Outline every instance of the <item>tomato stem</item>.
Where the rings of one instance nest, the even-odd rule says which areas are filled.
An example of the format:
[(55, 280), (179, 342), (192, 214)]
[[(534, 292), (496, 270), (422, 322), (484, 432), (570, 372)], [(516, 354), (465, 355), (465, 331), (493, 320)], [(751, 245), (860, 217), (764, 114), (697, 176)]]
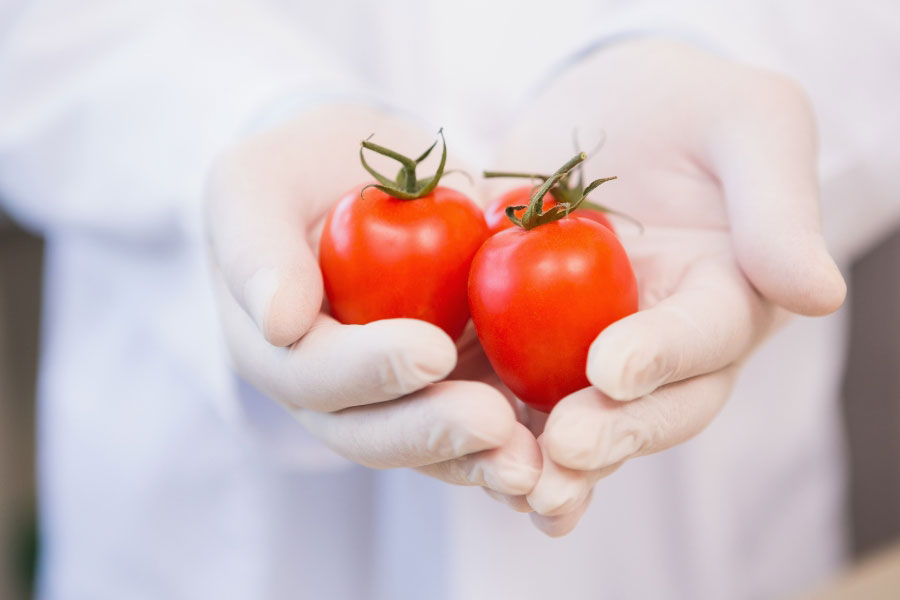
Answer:
[(544, 182), (533, 195), (523, 217), (523, 223), (530, 225), (525, 229), (529, 229), (539, 224), (537, 221), (543, 214), (543, 199), (547, 192), (563, 178), (570, 170), (584, 161), (587, 157), (585, 153), (580, 152), (569, 160)]
[(551, 177), (545, 174), (527, 173), (503, 171), (483, 171), (483, 178), (521, 178), (547, 180)]
[[(543, 180), (543, 184), (532, 188), (529, 206), (514, 206), (506, 208), (506, 215), (514, 224), (527, 230), (542, 224), (561, 219), (580, 207), (615, 215), (623, 218), (634, 224), (643, 232), (643, 225), (636, 219), (626, 214), (604, 206), (586, 201), (588, 195), (605, 182), (618, 179), (614, 176), (595, 180), (585, 186), (583, 176), (583, 164), (587, 157), (586, 153), (580, 152), (552, 175), (506, 171), (485, 171), (482, 175), (486, 178), (522, 178)], [(548, 192), (558, 205), (543, 213), (543, 196)], [(571, 170), (578, 167), (577, 181), (572, 185)], [(528, 208), (521, 218), (516, 217), (515, 213), (523, 208)]]
[[(416, 176), (416, 168), (419, 163), (426, 159), (437, 144), (438, 139), (416, 159), (412, 159), (393, 150), (370, 141), (372, 136), (362, 141), (360, 149), (360, 160), (364, 169), (376, 179), (377, 183), (367, 185), (360, 192), (360, 196), (366, 188), (373, 187), (399, 199), (410, 200), (424, 197), (434, 191), (444, 173), (447, 152), (445, 139), (441, 128), (438, 133), (442, 146), (442, 153), (439, 165), (435, 173), (432, 177), (420, 180)], [(392, 159), (400, 163), (401, 167), (394, 181), (383, 175), (370, 166), (366, 160), (363, 150), (369, 150)]]
[(547, 211), (543, 212), (543, 199), (550, 189), (555, 185), (573, 168), (585, 160), (587, 155), (580, 152), (568, 161), (550, 176), (546, 178), (542, 185), (533, 192), (527, 208), (520, 219), (514, 213), (524, 207), (520, 206), (511, 206), (506, 208), (506, 215), (514, 224), (524, 229), (529, 230), (539, 225), (557, 220), (567, 215), (569, 211), (566, 204), (558, 204)]

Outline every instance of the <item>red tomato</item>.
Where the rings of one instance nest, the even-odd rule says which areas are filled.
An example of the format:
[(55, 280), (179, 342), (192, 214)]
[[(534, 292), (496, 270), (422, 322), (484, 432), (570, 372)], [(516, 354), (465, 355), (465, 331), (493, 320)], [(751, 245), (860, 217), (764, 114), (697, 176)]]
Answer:
[(476, 331), (490, 363), (500, 378), (523, 402), (536, 409), (547, 412), (564, 396), (590, 385), (585, 374), (589, 347), (599, 333), (611, 323), (635, 312), (638, 306), (637, 284), (628, 257), (615, 235), (608, 229), (591, 220), (574, 215), (527, 230), (518, 227), (498, 233), (486, 241), (473, 260), (468, 287), (470, 308)]
[(334, 208), (327, 218), (321, 239), (319, 260), (323, 275), (325, 290), (333, 316), (343, 323), (362, 324), (389, 318), (412, 318), (424, 320), (440, 327), (453, 339), (459, 338), (469, 317), (466, 295), (467, 279), (471, 260), (489, 234), (480, 209), (463, 194), (448, 188), (438, 187), (428, 195), (412, 200), (399, 199), (369, 186), (361, 195), (359, 188), (347, 194)]
[[(505, 213), (506, 206), (525, 206), (529, 204), (533, 188), (528, 186), (522, 186), (510, 190), (500, 196), (485, 208), (485, 219), (492, 235), (514, 226)], [(615, 233), (615, 228), (603, 212), (587, 208), (579, 208), (573, 213), (580, 217), (592, 220), (603, 225)], [(550, 209), (558, 203), (547, 193), (543, 199), (543, 207), (545, 211)], [(525, 210), (525, 208), (515, 211), (516, 216), (521, 217)]]

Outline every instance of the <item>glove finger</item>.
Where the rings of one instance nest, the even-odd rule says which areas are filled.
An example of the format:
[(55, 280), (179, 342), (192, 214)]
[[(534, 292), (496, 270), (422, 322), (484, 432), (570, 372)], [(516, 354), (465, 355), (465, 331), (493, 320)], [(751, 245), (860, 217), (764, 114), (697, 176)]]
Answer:
[(545, 534), (551, 537), (562, 537), (573, 531), (580, 521), (591, 502), (592, 496), (592, 490), (581, 502), (581, 503), (570, 512), (556, 516), (547, 516), (534, 512), (529, 515), (534, 525)]
[(720, 126), (711, 130), (707, 144), (707, 160), (721, 181), (726, 199), (736, 254), (743, 270), (762, 295), (790, 311), (806, 315), (829, 314), (840, 306), (846, 294), (846, 284), (828, 251), (822, 234), (818, 200), (817, 143), (813, 113), (808, 101), (798, 86), (779, 76), (761, 73), (756, 77), (743, 77), (735, 82), (734, 93), (740, 97), (719, 121)]
[(397, 400), (345, 409), (339, 412), (325, 413), (308, 410), (292, 410), (295, 416), (313, 436), (349, 460), (374, 468), (420, 467), (503, 446), (515, 435), (516, 423), (513, 411), (506, 399), (496, 389), (478, 382), (446, 381), (431, 385), (413, 394)]
[(546, 447), (546, 442), (543, 436), (539, 441), (542, 452), (542, 468), (540, 478), (532, 491), (527, 496), (528, 503), (537, 514), (547, 517), (555, 517), (575, 512), (584, 502), (598, 480), (614, 472), (621, 464), (610, 465), (604, 468), (590, 471), (572, 469), (553, 461)]
[[(359, 142), (374, 131), (379, 132), (379, 143), (394, 147), (417, 147), (430, 141), (433, 136), (398, 114), (390, 115), (377, 108), (330, 105), (308, 111), (283, 125), (250, 137), (218, 158), (208, 179), (205, 206), (206, 222), (213, 260), (221, 269), (231, 293), (270, 343), (284, 347), (298, 340), (312, 323), (321, 307), (323, 292), (322, 279), (313, 248), (318, 229), (326, 213), (337, 200), (361, 182), (358, 154), (344, 150), (358, 147)], [(381, 169), (377, 156), (373, 161)]]
[(488, 488), (483, 488), (488, 495), (499, 502), (508, 506), (517, 512), (524, 513), (528, 513), (533, 512), (524, 495), (509, 495), (496, 492)]
[(221, 159), (210, 180), (206, 203), (206, 220), (212, 257), (222, 274), (232, 296), (253, 320), (257, 328), (272, 345), (285, 346), (295, 342), (310, 327), (321, 307), (323, 295), (323, 283), (318, 264), (307, 238), (306, 225), (296, 198), (292, 198), (284, 178), (257, 164), (259, 156), (271, 153), (243, 151), (240, 155)]
[(541, 471), (541, 453), (533, 436), (523, 425), (516, 423), (511, 437), (500, 447), (475, 453), (455, 459), (427, 465), (416, 469), (423, 473), (449, 483), (459, 485), (479, 485), (503, 495), (519, 497), (530, 492), (537, 482)]
[[(546, 451), (544, 467), (546, 473), (548, 456), (555, 463), (572, 470), (593, 471), (620, 464), (624, 460), (661, 451), (688, 440), (706, 427), (726, 401), (736, 375), (736, 367), (730, 366), (717, 372), (667, 385), (640, 399), (625, 403), (612, 400), (595, 388), (586, 388), (566, 397), (555, 407), (548, 420), (542, 439), (542, 444)], [(542, 489), (540, 481), (535, 491)]]
[(456, 351), (453, 342), (439, 327), (415, 319), (395, 319), (379, 321), (364, 325), (342, 325), (320, 312), (309, 330), (298, 342), (287, 348), (273, 346), (263, 339), (253, 322), (227, 291), (221, 276), (216, 278), (225, 335), (236, 370), (255, 387), (289, 407), (331, 412), (358, 405), (382, 402), (403, 396), (444, 378), (455, 367)]
[(762, 299), (748, 283), (729, 255), (706, 257), (693, 264), (686, 272), (671, 295), (653, 306), (613, 323), (599, 335), (590, 348), (587, 365), (587, 376), (590, 382), (608, 396), (618, 400), (631, 400), (645, 395), (663, 385), (720, 369), (743, 356), (772, 328), (777, 308)]

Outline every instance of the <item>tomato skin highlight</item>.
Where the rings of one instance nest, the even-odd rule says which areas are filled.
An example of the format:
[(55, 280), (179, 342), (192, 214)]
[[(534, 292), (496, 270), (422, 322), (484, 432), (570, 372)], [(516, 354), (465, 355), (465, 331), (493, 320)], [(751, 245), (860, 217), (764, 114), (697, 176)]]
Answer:
[[(515, 226), (505, 214), (505, 209), (510, 206), (527, 206), (534, 190), (531, 186), (522, 186), (510, 190), (501, 195), (487, 206), (484, 211), (485, 220), (491, 233), (495, 234)], [(581, 208), (571, 213), (580, 217), (592, 220), (606, 227), (611, 231), (616, 233), (614, 226), (604, 213), (590, 208)], [(558, 203), (547, 193), (543, 200), (543, 206), (544, 212)], [(517, 217), (521, 217), (526, 209), (521, 209), (514, 212)]]
[(440, 327), (454, 340), (460, 336), (469, 318), (466, 290), (468, 274), (472, 258), (489, 234), (481, 210), (465, 195), (449, 188), (437, 187), (431, 194), (412, 200), (402, 200), (369, 186), (360, 194), (361, 186), (350, 192), (337, 203), (326, 219), (319, 247), (319, 260), (331, 313), (340, 323), (363, 324), (386, 318), (412, 318), (424, 320)]
[(527, 231), (518, 227), (500, 232), (486, 241), (473, 260), (468, 286), (470, 308), (476, 331), (490, 363), (500, 378), (518, 398), (533, 408), (547, 413), (564, 396), (590, 385), (586, 376), (588, 350), (597, 335), (611, 323), (637, 311), (638, 291), (635, 276), (623, 247), (611, 231), (590, 219), (571, 215), (558, 221), (541, 225)]

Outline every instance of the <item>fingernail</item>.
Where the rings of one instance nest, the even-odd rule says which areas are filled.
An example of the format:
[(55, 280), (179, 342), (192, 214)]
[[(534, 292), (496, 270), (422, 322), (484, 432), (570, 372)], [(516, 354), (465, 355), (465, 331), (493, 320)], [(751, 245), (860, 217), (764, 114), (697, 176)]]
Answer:
[(569, 512), (575, 508), (584, 498), (585, 494), (584, 483), (580, 480), (561, 481), (557, 480), (543, 485), (539, 482), (534, 491), (527, 496), (527, 503), (538, 513), (545, 516), (552, 516)]
[(549, 437), (547, 441), (552, 449), (551, 456), (557, 462), (571, 468), (583, 468), (582, 466), (589, 463), (597, 447), (599, 431), (594, 420), (578, 413), (568, 413), (555, 421), (551, 430), (545, 434)]
[(611, 413), (601, 422), (594, 418), (580, 417), (576, 412), (553, 424), (551, 443), (553, 460), (567, 468), (586, 471), (600, 469), (616, 463), (630, 457), (640, 449), (641, 437), (632, 423), (625, 424)]
[(269, 310), (278, 287), (279, 282), (276, 268), (262, 268), (252, 275), (246, 282), (244, 286), (244, 303), (247, 311), (253, 319), (261, 332), (265, 335), (265, 328)]
[(589, 492), (582, 502), (570, 512), (554, 517), (547, 517), (534, 512), (530, 516), (532, 522), (542, 531), (550, 537), (559, 537), (567, 534), (573, 530), (580, 520), (585, 512), (590, 501), (591, 493)]
[(494, 473), (485, 473), (485, 483), (492, 489), (498, 492), (515, 496), (520, 496), (530, 493), (536, 485), (540, 476), (540, 471), (527, 465), (517, 464), (502, 465)]
[(842, 273), (828, 251), (823, 237), (820, 252), (824, 272), (822, 277), (825, 282), (819, 296), (822, 306), (822, 311), (828, 313), (838, 309), (843, 303), (846, 297), (847, 289), (847, 285)]
[(570, 533), (577, 523), (577, 521), (567, 516), (563, 517), (546, 517), (537, 513), (530, 513), (530, 517), (533, 523), (538, 529), (551, 538), (558, 538)]
[[(595, 343), (591, 348), (588, 360), (587, 376), (590, 382), (610, 398), (622, 401), (632, 400), (651, 392), (667, 377), (669, 370), (663, 354), (657, 350), (649, 340), (634, 339), (623, 342), (617, 341), (613, 345), (608, 338), (605, 342)], [(606, 346), (616, 349), (611, 353), (605, 350)]]
[(495, 500), (509, 507), (517, 512), (526, 513), (534, 512), (521, 495), (510, 495), (497, 492), (487, 488), (483, 488), (488, 495)]
[(428, 344), (418, 349), (412, 360), (414, 368), (422, 380), (432, 382), (444, 379), (453, 371), (457, 362), (457, 354), (455, 346), (448, 336), (443, 338), (430, 339)]

